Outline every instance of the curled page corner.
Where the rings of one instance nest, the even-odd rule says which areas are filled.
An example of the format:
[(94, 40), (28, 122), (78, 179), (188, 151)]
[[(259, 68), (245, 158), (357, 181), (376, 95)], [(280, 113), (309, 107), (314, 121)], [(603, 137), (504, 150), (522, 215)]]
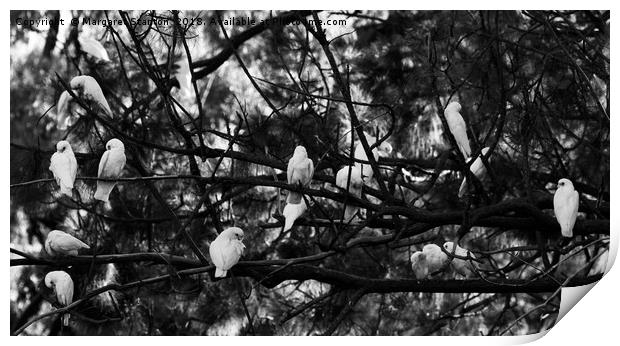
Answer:
[(610, 227), (610, 232), (609, 253), (607, 259), (607, 263), (605, 268), (604, 275), (606, 275), (609, 271), (613, 265), (614, 261), (615, 261), (618, 249), (618, 237), (617, 232), (615, 232), (611, 231), (611, 230), (616, 229), (618, 229), (612, 226)]
[(595, 282), (590, 284), (581, 286), (571, 287), (565, 287), (561, 288), (561, 297), (560, 306), (557, 319), (556, 320), (556, 324), (584, 297), (597, 282)]

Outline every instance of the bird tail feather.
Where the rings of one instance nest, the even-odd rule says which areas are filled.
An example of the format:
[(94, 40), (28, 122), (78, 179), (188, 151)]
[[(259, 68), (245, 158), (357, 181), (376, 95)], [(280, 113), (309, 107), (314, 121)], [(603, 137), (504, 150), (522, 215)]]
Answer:
[(217, 278), (221, 278), (226, 277), (227, 273), (227, 270), (223, 270), (219, 268), (216, 267), (215, 276)]
[(282, 213), (285, 218), (285, 222), (283, 231), (287, 231), (291, 229), (296, 219), (297, 219), (303, 214), (306, 209), (302, 201), (301, 203), (295, 204), (287, 203)]
[(573, 232), (572, 228), (568, 226), (562, 225), (561, 228), (561, 232), (564, 237), (573, 237)]
[(97, 181), (97, 188), (94, 197), (95, 199), (103, 201), (108, 201), (109, 197), (109, 195), (116, 184), (112, 182)]
[(70, 197), (72, 197), (72, 192), (73, 186), (68, 186), (65, 184), (60, 184), (60, 191), (61, 193), (66, 195)]
[(468, 142), (461, 142), (463, 143), (458, 143), (459, 148), (466, 160), (471, 156), (471, 150), (470, 146)]
[(285, 222), (283, 231), (287, 231), (292, 228), (292, 227), (294, 223), (295, 219), (291, 217), (285, 217)]
[(68, 327), (69, 323), (70, 314), (64, 314), (62, 318), (63, 322), (63, 325)]

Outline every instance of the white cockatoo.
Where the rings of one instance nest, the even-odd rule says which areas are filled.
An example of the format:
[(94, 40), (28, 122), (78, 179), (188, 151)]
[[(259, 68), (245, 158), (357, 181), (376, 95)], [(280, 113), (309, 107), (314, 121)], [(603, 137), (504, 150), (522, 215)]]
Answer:
[(422, 251), (425, 255), (428, 267), (428, 270), (430, 274), (437, 272), (447, 266), (450, 261), (449, 256), (441, 250), (439, 246), (435, 244), (428, 244), (424, 246)]
[(557, 220), (561, 227), (561, 232), (564, 237), (573, 237), (573, 228), (576, 221), (579, 205), (579, 195), (572, 183), (569, 179), (563, 178), (558, 181), (558, 187), (554, 195), (554, 212)]
[(412, 254), (410, 259), (413, 272), (416, 279), (425, 279), (429, 274), (429, 269), (426, 255), (421, 251), (417, 251)]
[[(362, 177), (361, 170), (359, 166), (345, 166), (338, 171), (336, 177), (336, 185), (341, 188), (346, 190), (358, 198), (361, 198), (362, 194), (362, 190), (364, 183)], [(344, 217), (347, 222), (353, 218), (359, 209), (358, 207), (346, 204), (345, 213)], [(350, 182), (349, 179), (349, 171), (350, 173)], [(347, 182), (348, 184), (348, 191), (347, 188)]]
[(69, 142), (64, 140), (57, 142), (56, 147), (57, 151), (51, 156), (49, 169), (53, 174), (54, 177), (60, 188), (61, 193), (71, 197), (72, 195), (72, 191), (76, 177), (78, 165), (76, 159)]
[[(481, 154), (476, 159), (469, 167), (470, 170), (478, 180), (482, 180), (486, 172), (486, 168), (483, 161), (481, 157), (486, 155), (489, 151), (489, 147), (486, 147), (481, 150)], [(458, 193), (458, 197), (462, 197), (466, 192), (468, 188), (467, 177), (464, 177), (459, 189)]]
[(45, 249), (47, 253), (51, 256), (55, 256), (59, 254), (65, 255), (78, 256), (78, 249), (88, 249), (90, 248), (87, 244), (65, 232), (57, 230), (52, 230), (47, 236), (45, 243)]
[(105, 97), (101, 88), (97, 82), (93, 77), (86, 75), (77, 76), (72, 79), (70, 83), (71, 89), (84, 99), (84, 100), (98, 104), (105, 112), (108, 116), (112, 118), (113, 116), (111, 109)]
[[(69, 274), (63, 271), (53, 271), (48, 273), (45, 277), (45, 284), (48, 288), (53, 289), (57, 299), (58, 303), (62, 306), (68, 306), (73, 302), (74, 284)], [(66, 313), (62, 316), (63, 324), (64, 326), (68, 326), (69, 320), (70, 315)]]
[[(472, 263), (468, 260), (463, 259), (459, 258), (451, 257), (451, 263), (456, 272), (467, 278), (472, 276), (474, 274), (474, 270), (472, 268)], [(468, 257), (473, 259), (477, 258), (471, 252), (461, 247), (453, 242), (445, 242), (443, 246), (446, 251), (450, 254), (465, 258)]]
[(229, 227), (217, 236), (215, 240), (209, 245), (209, 252), (211, 260), (216, 267), (215, 276), (217, 278), (226, 277), (228, 270), (237, 264), (246, 246), (242, 242), (244, 235), (243, 230), (237, 227)]
[(304, 199), (302, 199), (301, 203), (296, 204), (288, 203), (285, 206), (282, 213), (285, 219), (285, 222), (283, 231), (287, 231), (291, 229), (296, 219), (297, 219), (306, 211), (308, 207)]
[(70, 104), (73, 99), (69, 92), (65, 90), (60, 95), (56, 106), (57, 114), (57, 127), (62, 130), (66, 129), (69, 126), (73, 123), (70, 112)]
[[(369, 162), (368, 156), (367, 156), (363, 146), (360, 141), (357, 145), (354, 152), (354, 158), (356, 159), (355, 166), (361, 170), (362, 178), (366, 183), (372, 179), (374, 173), (369, 163), (356, 162), (357, 160)], [(384, 141), (378, 146), (372, 149), (372, 154), (376, 162), (379, 157), (386, 157), (392, 152), (392, 148), (390, 144)], [(376, 142), (376, 138), (370, 134), (364, 133), (369, 146), (373, 146)]]
[[(124, 144), (120, 140), (113, 138), (108, 141), (106, 145), (106, 149), (100, 161), (98, 171), (98, 178), (116, 179), (119, 178), (125, 165), (126, 160)], [(103, 201), (108, 201), (109, 195), (116, 183), (112, 181), (105, 181), (97, 180), (97, 188), (94, 197), (95, 199)]]
[(457, 102), (452, 102), (446, 106), (444, 113), (449, 129), (456, 141), (459, 148), (463, 155), (467, 160), (471, 155), (471, 150), (469, 141), (467, 133), (467, 127), (464, 119), (460, 113), (462, 106)]
[(94, 39), (87, 37), (80, 36), (78, 39), (81, 51), (97, 59), (102, 61), (109, 62), (110, 60), (107, 52), (103, 45), (98, 41)]
[[(298, 185), (300, 184), (305, 187), (310, 185), (314, 172), (314, 165), (312, 160), (308, 158), (306, 149), (302, 146), (297, 146), (294, 151), (294, 153), (288, 163), (287, 170), (287, 178), (288, 184), (294, 185)], [(302, 197), (301, 193), (293, 191), (289, 191), (286, 202), (288, 203), (297, 204), (301, 203)]]

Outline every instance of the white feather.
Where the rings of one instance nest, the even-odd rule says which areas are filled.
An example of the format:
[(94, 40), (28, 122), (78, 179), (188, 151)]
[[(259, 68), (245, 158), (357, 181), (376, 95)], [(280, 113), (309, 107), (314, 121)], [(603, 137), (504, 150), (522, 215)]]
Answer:
[(85, 53), (97, 59), (108, 62), (110, 61), (109, 57), (106, 50), (100, 42), (88, 37), (84, 37), (80, 36), (78, 39), (80, 46), (81, 50)]
[(59, 254), (77, 256), (79, 249), (89, 249), (90, 247), (86, 244), (80, 240), (62, 231), (56, 230), (52, 230), (48, 235), (45, 242), (45, 248), (48, 254), (52, 256)]
[[(120, 140), (113, 138), (107, 142), (106, 147), (107, 150), (103, 154), (99, 164), (98, 175), (99, 178), (115, 179), (119, 178), (125, 165), (126, 161), (124, 146)], [(108, 201), (110, 194), (116, 183), (111, 181), (97, 181), (97, 189), (93, 198), (103, 201)]]
[(60, 188), (61, 193), (71, 197), (77, 172), (77, 162), (69, 142), (65, 141), (61, 141), (56, 144), (57, 151), (51, 156), (49, 169), (53, 174), (54, 177)]
[(560, 179), (558, 183), (558, 188), (554, 195), (554, 212), (557, 220), (561, 228), (561, 232), (564, 237), (572, 237), (574, 225), (576, 221), (579, 205), (579, 194), (575, 190), (571, 181), (567, 179)]
[(244, 231), (237, 227), (230, 227), (219, 234), (209, 247), (209, 252), (211, 260), (216, 268), (215, 277), (226, 277), (228, 270), (237, 264), (246, 246), (242, 242)]
[(85, 100), (93, 102), (98, 104), (105, 112), (108, 116), (113, 117), (111, 109), (105, 97), (101, 88), (97, 82), (93, 77), (85, 75), (77, 76), (72, 79), (70, 83), (71, 88), (77, 91)]
[(282, 213), (285, 218), (285, 223), (283, 231), (287, 231), (291, 229), (296, 219), (297, 219), (307, 210), (307, 206), (306, 201), (302, 199), (301, 203), (297, 204), (287, 203), (284, 208)]
[[(48, 273), (45, 277), (45, 285), (49, 288), (53, 289), (55, 293), (58, 303), (62, 306), (66, 306), (70, 305), (73, 301), (74, 288), (74, 284), (70, 276), (66, 272), (62, 271), (53, 271)], [(69, 314), (63, 314), (63, 324), (68, 327), (69, 318)]]
[(444, 114), (450, 131), (455, 139), (460, 150), (465, 158), (469, 158), (471, 155), (471, 151), (469, 142), (467, 134), (467, 127), (465, 121), (460, 113), (461, 109), (461, 105), (457, 102), (452, 102), (447, 105)]

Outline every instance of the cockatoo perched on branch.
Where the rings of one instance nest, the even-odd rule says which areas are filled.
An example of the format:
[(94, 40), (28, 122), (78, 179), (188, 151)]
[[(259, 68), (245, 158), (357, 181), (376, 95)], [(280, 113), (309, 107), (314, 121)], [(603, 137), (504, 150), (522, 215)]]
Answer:
[[(359, 168), (362, 174), (363, 181), (368, 182), (372, 179), (374, 173), (370, 164), (368, 163), (356, 162), (359, 160), (369, 162), (368, 156), (367, 156), (363, 146), (360, 141), (357, 145), (354, 152), (354, 158), (356, 159), (355, 166)], [(371, 150), (375, 161), (377, 161), (379, 157), (386, 157), (392, 152), (392, 148), (390, 144), (384, 141), (380, 145), (376, 147)], [(376, 142), (376, 138), (370, 135), (371, 134), (364, 133), (369, 146), (373, 146)]]
[[(288, 163), (287, 170), (287, 178), (288, 184), (295, 185), (301, 184), (304, 187), (309, 186), (313, 176), (314, 170), (314, 165), (312, 160), (308, 158), (306, 149), (302, 146), (297, 146), (294, 151), (294, 153)], [(302, 194), (294, 191), (290, 191), (287, 197), (287, 203), (298, 204), (301, 202)]]
[(80, 240), (62, 231), (56, 230), (52, 230), (47, 236), (45, 243), (45, 250), (50, 256), (54, 256), (58, 254), (76, 256), (78, 255), (78, 249), (89, 249), (90, 247), (86, 244)]
[(561, 227), (561, 232), (564, 237), (573, 237), (573, 228), (576, 221), (579, 205), (579, 194), (574, 188), (572, 183), (569, 179), (563, 178), (558, 181), (558, 188), (554, 195), (554, 212), (557, 220)]
[[(467, 278), (472, 276), (474, 274), (474, 270), (472, 269), (472, 265), (469, 260), (452, 257), (451, 259), (451, 263), (456, 272)], [(477, 258), (471, 252), (467, 250), (452, 242), (446, 242), (443, 246), (446, 251), (450, 254), (465, 258), (468, 257), (472, 259)]]
[(80, 36), (78, 39), (81, 51), (97, 59), (102, 61), (109, 62), (110, 60), (106, 50), (100, 42), (94, 39), (87, 37)]
[(113, 114), (100, 86), (94, 78), (86, 75), (82, 75), (73, 78), (70, 83), (71, 89), (76, 92), (78, 96), (82, 97), (84, 100), (95, 103), (101, 107), (109, 117), (113, 118)]
[[(314, 165), (312, 160), (308, 158), (306, 149), (302, 146), (297, 146), (294, 151), (293, 155), (288, 163), (287, 170), (287, 183), (293, 185), (301, 185), (304, 187), (310, 186), (314, 172)], [(284, 231), (289, 230), (292, 226), (297, 218), (301, 216), (306, 210), (308, 206), (306, 204), (301, 193), (294, 191), (289, 191), (282, 214), (284, 215), (285, 219)]]
[(72, 191), (76, 177), (78, 165), (76, 159), (69, 142), (63, 140), (58, 142), (56, 146), (57, 151), (51, 156), (49, 169), (53, 174), (54, 177), (60, 188), (61, 193), (71, 197), (72, 195)]
[[(124, 144), (120, 140), (113, 138), (108, 141), (106, 145), (106, 149), (99, 163), (98, 176), (100, 178), (115, 179), (119, 178), (125, 165), (126, 160)], [(103, 201), (108, 201), (109, 195), (116, 183), (112, 181), (103, 181), (99, 180), (97, 183), (97, 188), (94, 197), (95, 199)]]
[[(482, 160), (481, 156), (486, 156), (490, 148), (486, 147), (481, 150), (481, 154), (476, 159), (470, 166), (470, 170), (479, 181), (485, 176), (486, 170), (484, 163)], [(466, 192), (468, 188), (467, 177), (464, 177), (461, 185), (458, 192), (458, 198), (462, 197)]]
[[(74, 284), (70, 276), (66, 272), (62, 271), (53, 271), (48, 273), (45, 277), (45, 285), (49, 288), (54, 290), (58, 303), (62, 306), (68, 306), (73, 302)], [(68, 326), (70, 315), (65, 313), (62, 317), (63, 323), (64, 326)]]
[(423, 254), (425, 255), (428, 267), (428, 272), (431, 274), (437, 272), (447, 266), (450, 261), (449, 256), (443, 252), (439, 246), (435, 244), (428, 244), (423, 247)]
[(302, 197), (301, 203), (295, 204), (287, 203), (284, 208), (282, 214), (284, 216), (285, 220), (283, 231), (287, 231), (291, 229), (296, 219), (297, 219), (306, 211), (308, 207), (306, 203)]
[(446, 106), (444, 113), (449, 129), (456, 141), (459, 149), (465, 158), (466, 159), (471, 156), (471, 152), (469, 140), (467, 134), (467, 127), (465, 121), (460, 113), (462, 106), (457, 102), (452, 102)]
[[(361, 198), (362, 194), (362, 190), (364, 183), (361, 172), (360, 167), (356, 166), (345, 166), (338, 171), (336, 177), (336, 185), (341, 188), (346, 190), (358, 198)], [(344, 218), (347, 222), (352, 219), (357, 212), (359, 208), (355, 206), (350, 205), (346, 205)], [(349, 179), (349, 171), (350, 173), (350, 182)], [(348, 186), (348, 191), (347, 188), (347, 183), (349, 183)]]
[(210, 245), (209, 252), (211, 260), (216, 267), (215, 276), (217, 278), (221, 278), (226, 277), (228, 270), (237, 264), (244, 250), (245, 246), (242, 242), (244, 235), (243, 230), (237, 227), (229, 227), (216, 237), (216, 238)]
[(410, 258), (413, 272), (416, 279), (425, 279), (429, 274), (429, 269), (426, 255), (421, 251), (417, 251), (412, 254)]

